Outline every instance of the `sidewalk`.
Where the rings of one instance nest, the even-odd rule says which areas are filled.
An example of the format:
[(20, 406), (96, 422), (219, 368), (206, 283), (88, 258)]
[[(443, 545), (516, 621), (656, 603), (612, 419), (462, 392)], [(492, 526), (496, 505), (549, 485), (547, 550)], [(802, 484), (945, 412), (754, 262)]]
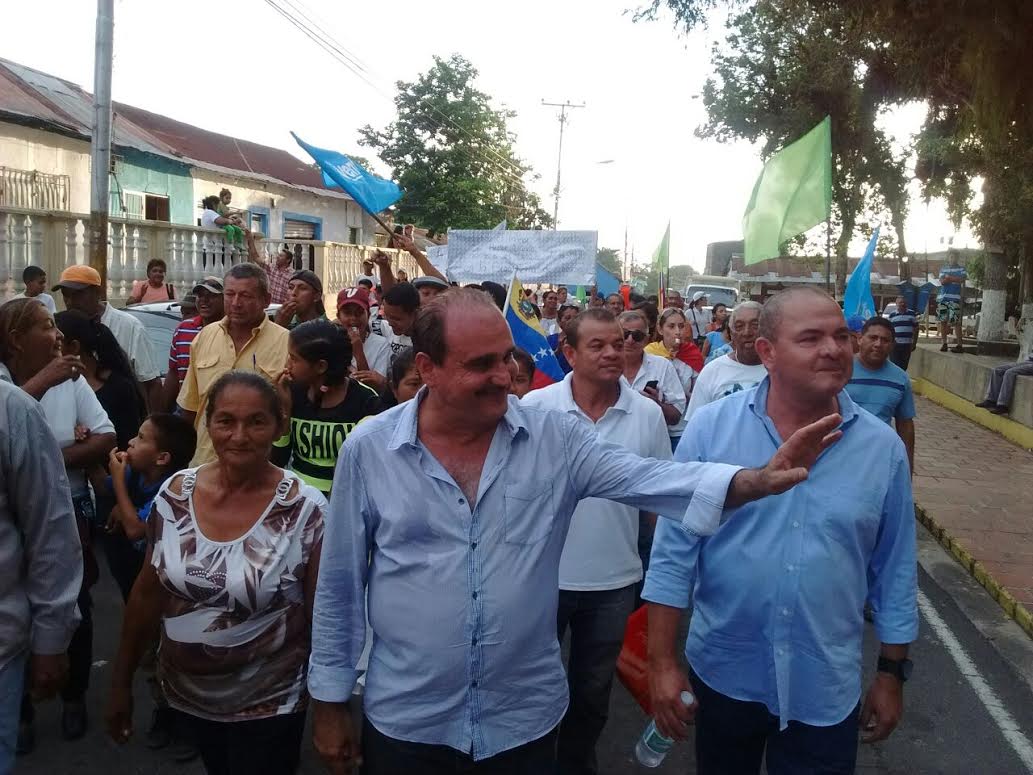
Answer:
[(916, 441), (914, 490), (916, 503), (925, 514), (925, 524), (1019, 624), (1033, 637), (1033, 453), (921, 396), (916, 396)]

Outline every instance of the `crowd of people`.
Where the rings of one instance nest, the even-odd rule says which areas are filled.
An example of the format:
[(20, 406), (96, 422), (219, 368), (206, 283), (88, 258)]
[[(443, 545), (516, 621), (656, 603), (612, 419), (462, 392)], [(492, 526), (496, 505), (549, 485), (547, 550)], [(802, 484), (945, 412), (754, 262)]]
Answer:
[[(55, 285), (67, 310), (54, 315), (40, 284), (0, 308), (0, 454), (6, 492), (0, 502), (0, 631), (0, 773), (34, 745), (33, 700), (61, 693), (63, 737), (81, 738), (90, 724), (84, 699), (92, 657), (91, 588), (98, 578), (97, 540), (126, 603), (103, 723), (118, 743), (133, 738), (134, 676), (152, 672), (148, 744), (177, 746), (183, 758), (199, 754), (208, 773), (294, 773), (311, 704), (314, 746), (331, 772), (385, 773), (593, 773), (627, 618), (643, 600), (649, 607), (651, 705), (661, 733), (681, 740), (694, 720), (700, 773), (758, 772), (766, 750), (768, 772), (852, 772), (860, 723), (868, 741), (889, 736), (900, 717), (908, 647), (917, 628), (915, 542), (911, 489), (915, 411), (906, 374), (891, 360), (900, 337), (892, 322), (873, 317), (855, 339), (834, 300), (804, 287), (758, 302), (707, 308), (705, 296), (588, 295), (579, 301), (564, 287), (530, 296), (565, 378), (535, 391), (536, 358), (516, 348), (503, 313), (507, 291), (493, 282), (455, 288), (403, 233), (395, 243), (415, 256), (425, 275), (403, 281), (386, 253), (377, 253), (328, 311), (320, 277), (295, 267), (288, 249), (268, 262), (258, 255), (192, 287), (197, 311), (176, 328), (163, 383), (138, 321), (104, 302), (100, 276), (88, 266), (69, 266)], [(858, 666), (866, 605), (881, 644), (877, 678), (865, 695)], [(674, 651), (680, 617), (693, 608), (684, 673)], [(139, 297), (166, 297), (163, 267), (153, 262)], [(352, 697), (361, 691), (363, 724), (353, 730)], [(571, 654), (564, 667), (560, 644), (569, 633)]]

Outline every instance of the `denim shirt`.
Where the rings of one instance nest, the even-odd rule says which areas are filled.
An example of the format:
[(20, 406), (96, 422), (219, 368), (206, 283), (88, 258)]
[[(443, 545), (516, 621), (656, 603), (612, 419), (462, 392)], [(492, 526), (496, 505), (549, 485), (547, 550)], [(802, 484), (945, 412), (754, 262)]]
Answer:
[(309, 689), (316, 700), (342, 703), (351, 695), (364, 642), (367, 609), (373, 639), (365, 685), (364, 712), (384, 735), (409, 742), (446, 745), (481, 760), (541, 737), (559, 724), (569, 696), (556, 633), (559, 563), (570, 520), (578, 501), (589, 496), (611, 499), (649, 511), (677, 514), (701, 533), (715, 530), (722, 516), (724, 498), (738, 466), (664, 462), (642, 458), (598, 438), (591, 428), (560, 412), (525, 407), (513, 398), (499, 423), (483, 465), (475, 509), (471, 509), (462, 490), (418, 438), (417, 418), (427, 387), (416, 398), (359, 425), (343, 445), (336, 470), (322, 552), (313, 623)]
[[(915, 520), (909, 469), (904, 446), (895, 432), (871, 414), (859, 409), (844, 389), (838, 395), (843, 437), (820, 455), (807, 480), (781, 495), (768, 497), (736, 508), (712, 537), (689, 534), (673, 519), (659, 518), (643, 597), (652, 602), (684, 609), (693, 594), (693, 614), (684, 653), (695, 671), (710, 687), (737, 700), (763, 702), (784, 728), (790, 720), (823, 727), (839, 723), (857, 706), (861, 691), (862, 610), (867, 599), (872, 605), (876, 630), (883, 643), (908, 644), (917, 638), (917, 570)], [(692, 418), (675, 455), (675, 460), (712, 460), (752, 466), (765, 462), (781, 443), (766, 408), (770, 379), (756, 387), (705, 406)]]

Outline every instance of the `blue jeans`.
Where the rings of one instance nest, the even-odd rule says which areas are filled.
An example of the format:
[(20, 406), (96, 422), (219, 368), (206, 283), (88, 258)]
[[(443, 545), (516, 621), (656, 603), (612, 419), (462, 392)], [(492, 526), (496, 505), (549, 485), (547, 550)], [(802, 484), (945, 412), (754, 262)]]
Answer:
[(696, 719), (695, 748), (699, 775), (758, 775), (766, 752), (767, 774), (772, 775), (849, 775), (855, 771), (858, 742), (860, 705), (841, 722), (832, 726), (822, 727), (790, 721), (786, 730), (779, 732), (779, 719), (768, 711), (764, 703), (735, 700), (707, 686), (692, 670), (690, 680), (699, 703)]
[(568, 709), (559, 727), (558, 746), (558, 772), (562, 775), (593, 775), (598, 772), (595, 747), (608, 719), (610, 694), (618, 656), (622, 645), (627, 618), (634, 609), (636, 584), (619, 589), (599, 591), (578, 591), (560, 590), (557, 617), (558, 638), (562, 641), (569, 627), (571, 636), (567, 673), (570, 698)]
[(26, 667), (27, 653), (12, 659), (0, 669), (0, 775), (6, 775), (13, 770), (18, 731), (22, 693)]

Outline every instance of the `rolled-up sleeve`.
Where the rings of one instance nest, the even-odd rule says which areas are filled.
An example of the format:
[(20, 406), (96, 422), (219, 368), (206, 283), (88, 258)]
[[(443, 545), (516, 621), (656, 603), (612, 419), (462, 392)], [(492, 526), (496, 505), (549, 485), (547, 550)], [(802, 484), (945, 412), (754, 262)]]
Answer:
[(342, 449), (335, 475), (325, 527), (312, 626), (312, 647), (308, 676), (309, 692), (314, 699), (326, 702), (344, 702), (349, 699), (359, 675), (359, 663), (365, 641), (366, 619), (366, 585), (372, 532), (370, 528), (371, 510), (355, 445), (346, 443)]
[(647, 511), (677, 517), (686, 529), (698, 535), (712, 535), (721, 524), (725, 501), (731, 481), (741, 466), (718, 463), (684, 462), (664, 462), (640, 457), (617, 445), (602, 441), (588, 428), (571, 420), (571, 429), (566, 435), (570, 480), (578, 498), (595, 497), (612, 500)]
[(910, 474), (902, 443), (897, 440), (890, 483), (884, 502), (880, 528), (868, 569), (869, 601), (873, 610), (875, 627), (881, 642), (891, 644), (904, 644), (913, 642), (918, 634), (916, 528)]
[[(29, 603), (31, 619), (30, 649), (35, 654), (59, 654), (66, 650), (80, 618), (76, 604), (82, 580), (82, 553), (70, 493), (61, 451), (48, 426), (39, 404), (26, 396), (16, 412), (8, 411), (8, 454), (9, 468), (4, 475), (7, 481), (9, 507), (22, 535), (24, 559), (24, 591)], [(7, 572), (23, 572), (12, 568)]]

